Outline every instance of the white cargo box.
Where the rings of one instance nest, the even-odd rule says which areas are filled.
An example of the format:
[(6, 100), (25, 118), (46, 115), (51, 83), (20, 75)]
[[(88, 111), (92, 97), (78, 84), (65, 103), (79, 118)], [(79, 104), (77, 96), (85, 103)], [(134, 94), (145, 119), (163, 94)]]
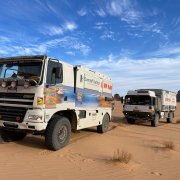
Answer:
[(162, 105), (167, 106), (176, 106), (176, 93), (168, 91), (163, 90), (162, 93)]
[(85, 89), (93, 91), (98, 92), (102, 95), (106, 96), (107, 98), (108, 96), (111, 97), (112, 95), (112, 82), (111, 78), (101, 73), (94, 71), (91, 70), (85, 67), (81, 66), (77, 66), (76, 81), (76, 87), (79, 88)]

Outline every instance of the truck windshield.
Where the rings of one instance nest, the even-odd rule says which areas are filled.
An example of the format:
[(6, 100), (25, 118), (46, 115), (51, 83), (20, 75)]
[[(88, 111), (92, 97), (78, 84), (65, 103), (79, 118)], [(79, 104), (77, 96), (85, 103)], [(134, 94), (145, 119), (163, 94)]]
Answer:
[(30, 79), (34, 80), (38, 83), (40, 80), (41, 71), (42, 67), (42, 61), (22, 61), (24, 62), (19, 61), (13, 62), (14, 61), (8, 62), (4, 61), (3, 64), (1, 61), (0, 66), (0, 78), (8, 78), (25, 79)]
[(125, 98), (125, 104), (134, 105), (151, 105), (151, 97), (150, 96), (146, 96), (140, 95), (139, 96), (133, 95), (127, 95)]

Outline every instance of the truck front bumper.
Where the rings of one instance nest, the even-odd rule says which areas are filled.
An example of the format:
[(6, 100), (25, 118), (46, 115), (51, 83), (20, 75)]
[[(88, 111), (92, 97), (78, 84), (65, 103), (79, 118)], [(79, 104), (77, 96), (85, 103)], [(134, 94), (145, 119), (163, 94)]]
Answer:
[(44, 131), (46, 128), (47, 124), (44, 120), (44, 110), (42, 109), (34, 109), (30, 110), (27, 110), (27, 111), (22, 122), (17, 122), (16, 119), (6, 120), (0, 119), (0, 127), (4, 129), (10, 129), (26, 131)]
[(43, 131), (45, 130), (47, 125), (43, 123), (32, 123), (28, 122), (26, 123), (22, 122), (24, 123), (9, 122), (1, 120), (0, 121), (0, 128), (4, 129), (8, 129), (20, 131), (29, 131), (29, 132), (33, 131), (31, 132), (36, 131)]
[(154, 116), (154, 112), (142, 112), (128, 111), (123, 111), (124, 116), (127, 118), (135, 119), (146, 120), (152, 120), (153, 116)]

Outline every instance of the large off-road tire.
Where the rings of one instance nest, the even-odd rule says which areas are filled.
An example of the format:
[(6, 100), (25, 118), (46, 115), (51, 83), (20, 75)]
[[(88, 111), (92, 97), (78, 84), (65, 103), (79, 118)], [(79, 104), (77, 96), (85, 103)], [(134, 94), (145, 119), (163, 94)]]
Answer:
[(158, 113), (157, 112), (154, 116), (154, 117), (151, 121), (151, 126), (153, 127), (157, 127), (158, 126), (160, 117)]
[(173, 112), (169, 112), (168, 118), (166, 119), (167, 121), (167, 123), (172, 123), (173, 119)]
[(1, 133), (1, 137), (3, 141), (8, 142), (21, 140), (25, 138), (26, 134), (25, 132), (18, 132), (14, 131), (2, 130)]
[(45, 143), (48, 149), (53, 150), (55, 150), (54, 151), (64, 147), (65, 146), (69, 143), (71, 135), (71, 125), (69, 119), (65, 118), (67, 117), (58, 116), (54, 116), (50, 121), (46, 129), (45, 136)]
[(130, 118), (126, 118), (129, 125), (130, 124), (135, 124), (135, 119)]
[(109, 125), (110, 119), (108, 114), (105, 114), (102, 121), (102, 124), (97, 126), (97, 132), (100, 133), (104, 133), (108, 131), (109, 127)]

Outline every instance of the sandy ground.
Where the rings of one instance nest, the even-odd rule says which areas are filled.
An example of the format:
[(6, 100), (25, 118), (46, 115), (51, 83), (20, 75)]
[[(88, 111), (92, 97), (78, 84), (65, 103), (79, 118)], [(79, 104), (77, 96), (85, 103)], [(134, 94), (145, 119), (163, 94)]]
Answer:
[[(13, 179), (34, 179), (57, 179), (61, 180), (78, 179), (104, 179), (113, 180), (117, 179), (136, 180), (142, 179), (143, 180), (157, 179), (168, 180), (180, 179), (180, 123), (176, 123), (176, 121), (180, 120), (180, 104), (178, 104), (176, 115), (174, 119), (174, 123), (170, 124), (161, 121), (159, 127), (155, 128), (151, 127), (149, 122), (147, 123), (141, 123), (134, 125), (128, 125), (123, 118), (122, 109), (122, 105), (117, 101), (113, 115), (113, 121), (110, 125), (110, 130), (105, 134), (97, 134), (94, 129), (81, 131), (78, 133), (73, 133), (71, 141), (67, 147), (55, 152), (47, 150), (42, 137), (28, 136), (22, 141), (0, 144), (0, 180)], [(124, 164), (114, 161), (114, 153), (117, 149), (126, 151), (132, 154), (132, 161), (128, 164)], [(163, 147), (163, 142), (167, 140), (175, 144), (175, 150), (169, 150)]]

